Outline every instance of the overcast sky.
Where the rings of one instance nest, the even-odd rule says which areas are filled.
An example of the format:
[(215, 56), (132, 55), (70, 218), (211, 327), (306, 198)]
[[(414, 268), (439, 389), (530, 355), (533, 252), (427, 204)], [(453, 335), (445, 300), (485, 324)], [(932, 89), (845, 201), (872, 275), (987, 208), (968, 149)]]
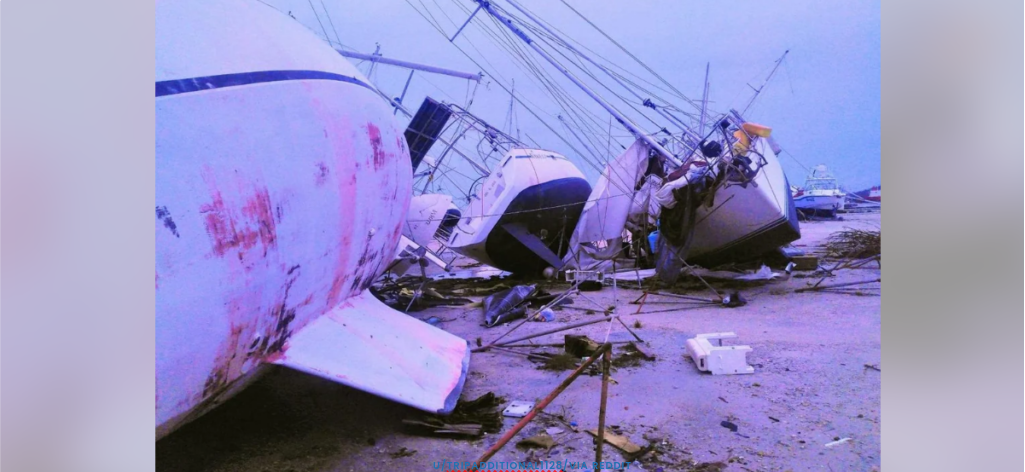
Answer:
[[(773, 127), (774, 136), (787, 152), (779, 157), (792, 185), (802, 185), (810, 167), (825, 163), (848, 190), (860, 190), (880, 183), (880, 10), (879, 1), (825, 2), (818, 0), (724, 2), (653, 0), (566, 0), (574, 7), (687, 96), (696, 100), (701, 98), (706, 63), (711, 63), (710, 107), (720, 112), (743, 107), (753, 94), (751, 87), (761, 85), (777, 59), (788, 49), (790, 54), (745, 118)], [(470, 0), (265, 0), (270, 5), (293, 16), (320, 37), (338, 38), (346, 48), (369, 53), (379, 44), (385, 56), (474, 73), (481, 71), (413, 8), (431, 13), (448, 36), (455, 32), (475, 4)], [(476, 57), (486, 56), (484, 65), (502, 78), (485, 79), (476, 91), (471, 111), (501, 128), (509, 110), (509, 95), (493, 81), (516, 78), (517, 95), (537, 105), (537, 112), (551, 118), (559, 109), (483, 30), (486, 15), (482, 12), (454, 42)], [(520, 0), (521, 4), (572, 38), (612, 61), (654, 81), (652, 77), (558, 0)], [(464, 104), (472, 86), (466, 79), (416, 73), (404, 103), (414, 110), (426, 94), (440, 100)], [(519, 107), (520, 131), (528, 134), (543, 146), (568, 155), (574, 154), (562, 142)], [(380, 65), (371, 79), (393, 97), (400, 94), (409, 71)], [(609, 116), (589, 101), (587, 107), (607, 120)], [(593, 179), (597, 173), (580, 164), (580, 168)], [(494, 1), (509, 10), (513, 8), (502, 0)]]

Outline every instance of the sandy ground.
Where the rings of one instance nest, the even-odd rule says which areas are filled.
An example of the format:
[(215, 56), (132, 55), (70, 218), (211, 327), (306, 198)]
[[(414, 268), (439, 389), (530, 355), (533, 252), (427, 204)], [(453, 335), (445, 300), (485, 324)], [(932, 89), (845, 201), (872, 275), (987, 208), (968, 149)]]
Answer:
[[(724, 462), (726, 471), (876, 470), (880, 463), (880, 372), (865, 366), (881, 363), (879, 283), (832, 292), (793, 293), (817, 280), (799, 272), (791, 279), (738, 287), (749, 303), (740, 308), (647, 304), (637, 316), (638, 305), (630, 304), (642, 292), (624, 288), (587, 293), (573, 302), (580, 307), (617, 305), (617, 311), (642, 339), (658, 360), (613, 371), (607, 422), (640, 446), (655, 444), (659, 449), (627, 470), (720, 470), (714, 467), (695, 468), (699, 463)], [(434, 463), (442, 461), (475, 461), (500, 435), (470, 441), (412, 436), (404, 433), (400, 420), (418, 412), (331, 382), (279, 368), (223, 406), (157, 443), (157, 469), (163, 471), (245, 471), (292, 472), (404, 470), (435, 470)], [(546, 460), (567, 462), (594, 461), (593, 440), (583, 430), (597, 427), (600, 377), (582, 375), (546, 411), (563, 415), (582, 429), (577, 433), (552, 420), (537, 420), (522, 431), (517, 440), (556, 425), (567, 431), (556, 434), (557, 447), (532, 454), (509, 445), (492, 460), (501, 461)], [(475, 353), (462, 399), (492, 391), (508, 400), (540, 400), (569, 373), (539, 370), (534, 363), (512, 353)], [(731, 343), (752, 346), (747, 361), (756, 368), (753, 375), (715, 376), (699, 372), (684, 352), (684, 341), (698, 333), (735, 331), (740, 337)], [(483, 329), (480, 308), (434, 308), (411, 314), (423, 320), (433, 315), (446, 320), (440, 327), (472, 341), (481, 336), (486, 343), (508, 330), (508, 326)], [(846, 227), (879, 230), (880, 214), (844, 214), (844, 221), (802, 222), (802, 239), (794, 245), (813, 253), (829, 235)], [(563, 309), (554, 323), (527, 323), (515, 333), (523, 335), (601, 316), (574, 309)], [(572, 331), (596, 339), (622, 339), (629, 334), (617, 323), (600, 323)], [(865, 268), (841, 271), (826, 284), (878, 278), (882, 271), (874, 263)], [(624, 461), (618, 449), (606, 446), (606, 461)], [(673, 291), (698, 296), (711, 296), (706, 288)], [(561, 342), (563, 333), (535, 339), (539, 343)], [(844, 437), (852, 440), (827, 448), (825, 444)], [(739, 428), (734, 433), (720, 424), (730, 421)], [(516, 422), (506, 417), (503, 432)]]

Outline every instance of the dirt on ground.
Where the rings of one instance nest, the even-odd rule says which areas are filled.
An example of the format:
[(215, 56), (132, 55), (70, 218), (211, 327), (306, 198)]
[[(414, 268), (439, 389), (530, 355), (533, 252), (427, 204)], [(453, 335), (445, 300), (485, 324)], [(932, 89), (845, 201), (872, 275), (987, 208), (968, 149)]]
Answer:
[[(515, 332), (523, 336), (565, 324), (599, 318), (608, 306), (644, 341), (636, 345), (656, 359), (620, 363), (611, 374), (606, 425), (646, 451), (625, 470), (670, 471), (869, 471), (880, 467), (880, 406), (881, 342), (880, 283), (871, 283), (824, 291), (795, 293), (821, 279), (812, 272), (795, 272), (792, 276), (761, 283), (731, 284), (748, 302), (736, 309), (649, 295), (643, 306), (631, 303), (643, 292), (621, 286), (575, 296), (572, 306), (557, 310), (555, 322), (527, 322)], [(305, 472), (401, 470), (444, 470), (445, 463), (475, 461), (502, 433), (488, 434), (478, 439), (444, 438), (409, 434), (401, 420), (421, 416), (420, 412), (328, 381), (283, 368), (273, 371), (221, 407), (156, 443), (158, 471), (228, 471)], [(597, 428), (601, 375), (582, 375), (537, 418), (491, 461), (558, 461), (565, 471), (578, 469), (571, 464), (594, 462), (594, 438), (585, 430)], [(474, 354), (462, 398), (471, 400), (489, 392), (508, 400), (537, 401), (548, 395), (570, 371), (538, 368), (541, 364), (520, 354), (492, 351)], [(733, 331), (740, 337), (726, 342), (751, 346), (747, 362), (754, 367), (754, 374), (714, 376), (700, 371), (685, 354), (684, 342), (697, 334)], [(481, 307), (434, 307), (410, 315), (445, 320), (438, 327), (471, 341), (495, 339), (517, 322), (484, 329)], [(843, 221), (802, 221), (802, 238), (793, 246), (817, 254), (829, 236), (846, 228), (879, 231), (880, 214), (846, 214)], [(616, 340), (614, 356), (624, 352), (625, 341), (636, 341), (619, 322), (603, 322), (569, 331), (600, 341)], [(881, 278), (880, 265), (873, 263), (854, 269), (843, 269), (821, 283), (831, 285)], [(516, 442), (547, 431), (556, 444), (551, 449), (514, 447)], [(698, 297), (715, 296), (700, 284), (685, 284), (689, 289), (672, 291)], [(626, 463), (622, 450), (606, 445), (604, 461)], [(539, 344), (562, 343), (564, 332), (531, 340)], [(521, 352), (561, 352), (559, 347), (518, 348)], [(518, 419), (503, 418), (502, 432), (507, 431)], [(569, 284), (549, 283), (546, 289), (554, 293)]]

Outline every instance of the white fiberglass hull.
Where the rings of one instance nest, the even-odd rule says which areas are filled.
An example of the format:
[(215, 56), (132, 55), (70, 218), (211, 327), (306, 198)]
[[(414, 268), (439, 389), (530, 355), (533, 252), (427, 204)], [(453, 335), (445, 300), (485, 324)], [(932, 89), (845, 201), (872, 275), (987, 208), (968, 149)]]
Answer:
[(791, 188), (776, 155), (766, 139), (757, 139), (752, 143), (753, 151), (750, 155), (754, 160), (760, 154), (766, 161), (751, 183), (744, 187), (737, 183), (729, 183), (726, 187), (717, 189), (712, 207), (701, 206), (697, 213), (693, 238), (687, 258), (690, 262), (710, 267), (722, 263), (756, 256), (798, 239), (800, 234)]
[(156, 3), (156, 277), (156, 433), (157, 439), (226, 400), (271, 363), (295, 368), (426, 410), (439, 411), (453, 406), (464, 381), (469, 352), (465, 341), (401, 314), (387, 311), (364, 291), (392, 259), (411, 195), (411, 167), (401, 125), (356, 69), (293, 20), (258, 2), (199, 0)]
[(844, 208), (844, 199), (843, 195), (811, 195), (806, 193), (795, 198), (794, 202), (797, 209), (804, 211), (829, 212), (835, 212)]
[(483, 263), (510, 272), (539, 274), (549, 264), (510, 235), (502, 226), (506, 224), (521, 224), (541, 239), (560, 257), (564, 254), (591, 188), (578, 168), (563, 156), (548, 151), (519, 149), (511, 149), (485, 181), (478, 193), (461, 212), (462, 218), (453, 230), (447, 246), (452, 250)]

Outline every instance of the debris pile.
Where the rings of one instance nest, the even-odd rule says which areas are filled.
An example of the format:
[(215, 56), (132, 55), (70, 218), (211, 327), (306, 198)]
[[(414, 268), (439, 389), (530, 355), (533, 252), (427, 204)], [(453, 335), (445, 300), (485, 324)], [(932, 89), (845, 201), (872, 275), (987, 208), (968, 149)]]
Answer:
[(832, 234), (828, 239), (825, 246), (827, 256), (834, 258), (847, 259), (861, 259), (881, 254), (881, 232), (852, 229), (848, 229)]
[[(568, 297), (555, 295), (540, 289), (535, 285), (519, 285), (498, 292), (489, 296), (482, 301), (482, 305), (484, 313), (484, 326), (493, 327), (514, 320), (525, 317), (528, 308), (540, 308), (548, 304), (555, 307), (572, 303), (572, 299)], [(541, 319), (547, 321), (554, 321), (554, 314), (551, 310), (544, 311), (547, 316)]]
[(449, 416), (427, 415), (417, 418), (406, 419), (402, 421), (409, 432), (416, 434), (477, 438), (486, 433), (495, 433), (501, 430), (502, 424), (502, 416), (499, 406), (505, 402), (504, 398), (496, 396), (493, 392), (489, 392), (475, 399), (467, 401), (459, 400), (453, 412)]

